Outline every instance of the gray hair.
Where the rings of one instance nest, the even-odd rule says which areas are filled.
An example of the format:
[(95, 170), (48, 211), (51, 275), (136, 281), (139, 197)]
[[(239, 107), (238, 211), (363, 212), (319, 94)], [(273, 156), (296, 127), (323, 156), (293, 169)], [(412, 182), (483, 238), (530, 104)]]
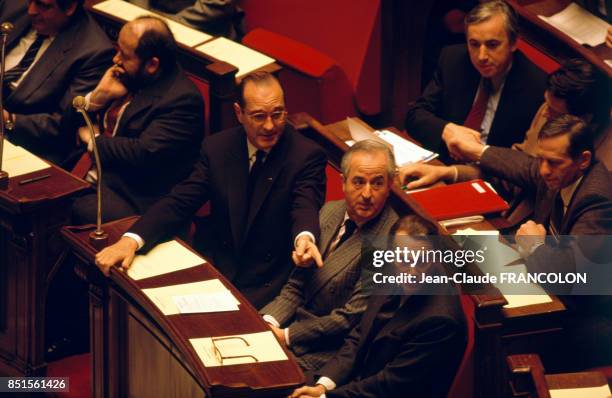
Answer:
[(384, 153), (387, 159), (387, 172), (389, 181), (392, 181), (396, 173), (396, 164), (394, 155), (387, 145), (372, 139), (368, 139), (357, 142), (349, 148), (342, 158), (341, 163), (341, 171), (344, 177), (347, 178), (350, 171), (350, 165), (353, 154), (360, 152), (371, 154), (377, 152)]
[(464, 22), (466, 35), (468, 26), (478, 24), (487, 21), (492, 17), (499, 14), (504, 15), (505, 27), (510, 43), (515, 43), (518, 38), (519, 31), (517, 14), (512, 7), (502, 0), (492, 0), (490, 1), (484, 1), (471, 10), (465, 17)]

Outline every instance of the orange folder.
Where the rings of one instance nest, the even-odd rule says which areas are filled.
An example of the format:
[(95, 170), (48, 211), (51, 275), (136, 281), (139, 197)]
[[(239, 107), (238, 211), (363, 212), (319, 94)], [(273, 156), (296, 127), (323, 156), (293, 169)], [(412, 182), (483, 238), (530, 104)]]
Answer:
[(409, 193), (410, 197), (416, 201), (437, 221), (484, 214), (498, 212), (508, 209), (508, 204), (481, 179), (437, 187), (420, 191)]

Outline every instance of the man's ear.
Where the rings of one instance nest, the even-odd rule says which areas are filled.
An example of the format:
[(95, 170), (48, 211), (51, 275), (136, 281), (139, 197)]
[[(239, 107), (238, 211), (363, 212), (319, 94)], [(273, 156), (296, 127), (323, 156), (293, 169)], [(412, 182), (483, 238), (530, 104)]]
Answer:
[(591, 151), (586, 150), (581, 153), (579, 157), (579, 169), (582, 171), (586, 170), (591, 164), (593, 157)]
[(238, 102), (234, 102), (233, 106), (236, 117), (238, 121), (242, 124), (243, 122), (243, 112)]
[(160, 61), (158, 57), (153, 57), (147, 61), (145, 65), (145, 69), (148, 74), (150, 75), (154, 75), (159, 71), (160, 67)]
[(71, 17), (76, 11), (78, 6), (78, 2), (77, 1), (73, 1), (66, 9), (64, 13), (69, 17)]

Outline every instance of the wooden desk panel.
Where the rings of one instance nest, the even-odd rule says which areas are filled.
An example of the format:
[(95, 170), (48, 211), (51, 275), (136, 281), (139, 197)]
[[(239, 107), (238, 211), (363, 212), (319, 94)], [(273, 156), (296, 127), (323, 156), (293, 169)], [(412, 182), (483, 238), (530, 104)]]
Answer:
[[(88, 188), (89, 184), (54, 166), (52, 168), (10, 178), (8, 190), (0, 190), (0, 375), (12, 376), (35, 375), (44, 375), (46, 364), (44, 360), (45, 337), (44, 330), (46, 293), (53, 270), (53, 266), (61, 251), (62, 245), (59, 235), (59, 229), (69, 221), (71, 202), (70, 198)], [(27, 184), (18, 184), (22, 180), (48, 174), (48, 178)]]
[[(94, 393), (95, 397), (151, 396), (151, 391), (156, 396), (178, 397), (189, 396), (202, 396), (202, 392), (214, 397), (277, 397), (285, 396), (304, 381), (304, 376), (298, 366), (293, 360), (221, 367), (205, 368), (188, 340), (194, 338), (258, 332), (270, 330), (257, 312), (248, 302), (210, 263), (184, 270), (139, 281), (135, 281), (116, 269), (111, 270), (110, 278), (105, 278), (93, 264), (96, 251), (88, 242), (88, 234), (92, 228), (67, 227), (63, 229), (62, 234), (80, 259), (79, 271), (90, 283), (90, 305), (93, 359), (94, 363)], [(141, 289), (158, 287), (206, 280), (219, 278), (242, 303), (238, 312), (178, 315), (164, 316), (156, 306), (142, 293)], [(115, 243), (136, 219), (132, 217), (105, 225), (105, 229), (109, 234), (109, 244)], [(181, 379), (181, 383), (173, 382), (172, 386), (165, 386), (175, 376)], [(172, 376), (166, 376), (164, 372), (171, 372)], [(291, 354), (285, 350), (290, 359)]]

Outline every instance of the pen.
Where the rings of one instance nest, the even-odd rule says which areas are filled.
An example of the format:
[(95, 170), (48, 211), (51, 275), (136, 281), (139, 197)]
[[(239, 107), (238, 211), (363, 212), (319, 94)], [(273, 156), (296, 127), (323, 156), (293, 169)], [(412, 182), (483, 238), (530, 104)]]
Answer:
[(17, 184), (22, 185), (38, 181), (45, 179), (50, 177), (50, 174), (44, 174), (39, 176), (38, 176), (27, 179), (22, 180)]

